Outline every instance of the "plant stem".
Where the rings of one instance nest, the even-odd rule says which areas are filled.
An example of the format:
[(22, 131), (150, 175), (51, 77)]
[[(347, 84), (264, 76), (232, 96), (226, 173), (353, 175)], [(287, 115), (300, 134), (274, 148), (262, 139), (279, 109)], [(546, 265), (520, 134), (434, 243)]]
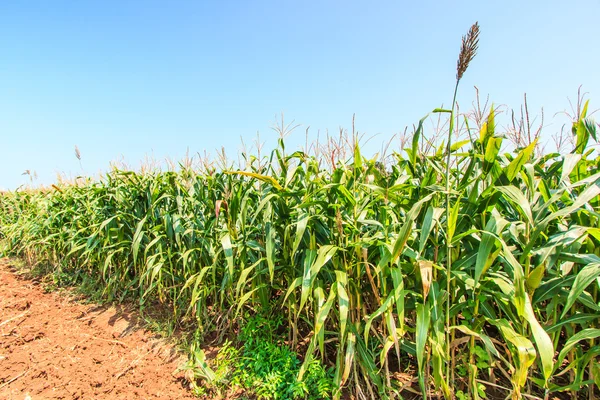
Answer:
[[(457, 79), (454, 92), (450, 117), (450, 123), (448, 133), (447, 152), (446, 171), (446, 234), (447, 238), (446, 243), (446, 275), (447, 283), (446, 287), (447, 293), (447, 297), (445, 314), (446, 342), (446, 355), (448, 360), (446, 368), (446, 376), (449, 380), (451, 370), (450, 365), (451, 365), (450, 361), (451, 353), (450, 349), (451, 345), (450, 340), (450, 304), (452, 299), (450, 291), (451, 289), (451, 268), (452, 264), (451, 255), (451, 239), (448, 238), (448, 234), (450, 226), (450, 215), (451, 211), (450, 194), (450, 171), (451, 149), (451, 144), (454, 127), (454, 113), (456, 102), (457, 92), (460, 79)], [(449, 386), (453, 392), (453, 382), (449, 382)]]

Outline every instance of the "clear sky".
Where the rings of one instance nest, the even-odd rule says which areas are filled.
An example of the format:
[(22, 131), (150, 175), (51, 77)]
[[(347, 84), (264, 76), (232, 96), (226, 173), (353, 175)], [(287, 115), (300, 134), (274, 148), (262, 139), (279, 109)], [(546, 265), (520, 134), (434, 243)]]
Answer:
[[(555, 132), (563, 124), (552, 119), (555, 112), (570, 108), (567, 98), (574, 100), (580, 84), (589, 95), (592, 109), (600, 105), (599, 53), (598, 49), (600, 1), (483, 1), (375, 1), (161, 1), (143, 0), (96, 1), (0, 1), (0, 188), (13, 189), (29, 180), (23, 171), (36, 171), (39, 185), (52, 183), (58, 171), (68, 175), (89, 174), (108, 169), (110, 161), (122, 159), (136, 167), (145, 156), (179, 159), (187, 152), (212, 152), (224, 146), (231, 154), (238, 150), (241, 137), (251, 143), (258, 131), (271, 148), (277, 135), (270, 128), (281, 113), (302, 126), (289, 140), (288, 147), (301, 146), (307, 126), (313, 134), (351, 127), (352, 115), (356, 112), (356, 129), (374, 137), (375, 148), (437, 106), (450, 105), (461, 38), (473, 22), (480, 21), (480, 51), (461, 82), (459, 101), (467, 109), (475, 98), (475, 85), (495, 103), (518, 108), (526, 91), (532, 114), (544, 106), (546, 131)], [(74, 154), (75, 144), (82, 154), (81, 167)]]

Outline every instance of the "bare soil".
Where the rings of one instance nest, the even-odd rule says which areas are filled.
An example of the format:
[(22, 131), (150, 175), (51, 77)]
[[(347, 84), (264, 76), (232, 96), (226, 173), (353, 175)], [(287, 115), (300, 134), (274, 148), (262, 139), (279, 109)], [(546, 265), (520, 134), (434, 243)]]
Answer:
[(7, 259), (0, 259), (0, 399), (179, 399), (194, 398), (184, 381), (182, 374), (173, 375), (182, 359), (174, 348), (154, 334), (141, 327), (135, 312), (119, 307), (94, 306), (78, 303), (68, 291), (47, 293), (42, 285), (17, 275)]

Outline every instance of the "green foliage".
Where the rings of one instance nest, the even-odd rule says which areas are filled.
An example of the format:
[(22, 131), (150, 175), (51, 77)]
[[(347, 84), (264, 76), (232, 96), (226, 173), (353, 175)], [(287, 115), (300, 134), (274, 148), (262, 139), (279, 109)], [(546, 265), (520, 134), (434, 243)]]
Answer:
[[(199, 333), (187, 367), (200, 379), (234, 382), (259, 397), (341, 396), (342, 390), (360, 391), (365, 397), (386, 397), (404, 389), (396, 377), (406, 371), (418, 371), (420, 388), (450, 397), (462, 391), (473, 398), (483, 397), (478, 383), (493, 373), (515, 398), (526, 392), (539, 397), (571, 389), (592, 392), (597, 375), (600, 299), (600, 156), (587, 146), (597, 138), (589, 118), (574, 124), (580, 146), (570, 154), (537, 156), (531, 147), (504, 153), (498, 151), (499, 135), (492, 127), (494, 115), (477, 133), (471, 131), (472, 142), (450, 147), (451, 163), (442, 145), (432, 153), (419, 152), (419, 137), (405, 153), (397, 152), (387, 167), (363, 156), (354, 140), (348, 157), (331, 160), (300, 152), (286, 154), (283, 139), (268, 158), (249, 157), (243, 171), (181, 168), (180, 172), (149, 172), (111, 171), (103, 179), (41, 190), (4, 193), (0, 196), (0, 235), (4, 254), (29, 259), (51, 272), (59, 284), (78, 282), (97, 289), (108, 300), (134, 299), (144, 308), (157, 303), (172, 311), (172, 325), (191, 327)], [(213, 371), (199, 349), (205, 336), (230, 337), (239, 332), (241, 345), (228, 346)], [(443, 368), (462, 352), (468, 355), (467, 384)], [(262, 315), (269, 310), (269, 318), (244, 323), (244, 315)], [(426, 135), (422, 124), (418, 126), (420, 139)], [(331, 375), (320, 366), (333, 365)], [(233, 378), (233, 369), (245, 372)], [(450, 190), (440, 185), (448, 179)], [(299, 358), (291, 349), (302, 349)]]
[[(478, 398), (485, 399), (487, 398), (486, 389), (485, 385), (481, 384), (477, 384), (477, 394)], [(467, 393), (466, 393), (461, 390), (460, 390), (456, 392), (456, 398), (460, 400), (472, 400), (473, 398), (472, 396)]]
[(237, 360), (233, 369), (231, 383), (245, 389), (249, 393), (254, 392), (259, 399), (295, 399), (299, 398), (318, 399), (326, 399), (331, 397), (332, 387), (332, 371), (326, 371), (318, 360), (312, 360), (309, 364), (303, 381), (297, 381), (301, 363), (296, 354), (289, 347), (284, 344), (283, 339), (275, 334), (281, 326), (282, 320), (278, 318), (253, 317), (246, 322), (240, 332), (239, 339), (242, 347)]
[(249, 319), (244, 325), (235, 343), (228, 341), (220, 348), (211, 368), (207, 365), (203, 351), (196, 350), (184, 370), (192, 371), (194, 379), (194, 387), (197, 393), (203, 395), (213, 391), (223, 394), (234, 391), (238, 388), (243, 389), (245, 395), (254, 396), (259, 399), (330, 399), (333, 387), (332, 371), (324, 368), (319, 360), (313, 360), (309, 363), (303, 381), (297, 380), (301, 364), (297, 354), (286, 345), (280, 335), (276, 334), (283, 323), (280, 318), (268, 318), (256, 316)]

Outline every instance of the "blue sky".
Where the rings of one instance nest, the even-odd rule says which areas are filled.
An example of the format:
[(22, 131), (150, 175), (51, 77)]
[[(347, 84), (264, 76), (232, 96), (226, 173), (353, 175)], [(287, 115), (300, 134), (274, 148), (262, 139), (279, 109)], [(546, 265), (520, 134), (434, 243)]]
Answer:
[(600, 1), (432, 1), (412, 2), (390, 1), (153, 1), (37, 1), (0, 3), (0, 129), (2, 140), (0, 163), (0, 188), (13, 189), (29, 180), (21, 174), (28, 169), (37, 172), (39, 185), (53, 183), (58, 172), (73, 176), (82, 172), (74, 153), (75, 144), (81, 150), (83, 171), (89, 175), (108, 168), (110, 161), (123, 159), (134, 167), (146, 156), (179, 159), (187, 152), (214, 152), (223, 146), (234, 156), (242, 138), (250, 144), (259, 132), (268, 149), (278, 136), (270, 128), (281, 113), (302, 126), (289, 138), (288, 149), (303, 145), (307, 126), (314, 135), (350, 127), (355, 112), (357, 130), (374, 137), (369, 144), (371, 151), (431, 110), (451, 101), (461, 37), (473, 22), (479, 21), (481, 32), (479, 52), (460, 84), (459, 101), (466, 110), (475, 98), (474, 84), (495, 103), (518, 108), (526, 91), (532, 115), (544, 107), (547, 134), (557, 131), (564, 120), (552, 114), (569, 108), (568, 98), (574, 100), (580, 84), (589, 95), (592, 107), (600, 105), (599, 53), (596, 46), (600, 31)]

